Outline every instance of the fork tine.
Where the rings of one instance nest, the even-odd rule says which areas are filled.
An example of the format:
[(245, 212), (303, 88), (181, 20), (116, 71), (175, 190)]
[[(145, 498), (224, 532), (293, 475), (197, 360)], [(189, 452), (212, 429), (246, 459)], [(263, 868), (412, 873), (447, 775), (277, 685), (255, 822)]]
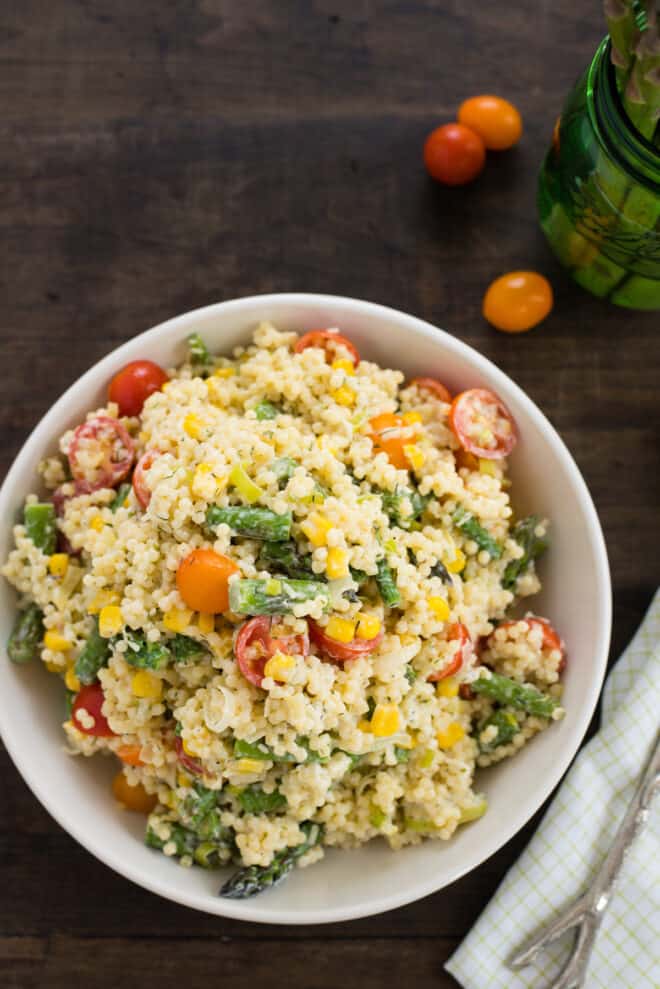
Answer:
[(539, 930), (519, 949), (507, 960), (508, 966), (514, 970), (520, 969), (531, 963), (546, 945), (556, 940), (573, 927), (578, 927), (582, 922), (587, 912), (587, 908), (584, 901), (584, 897), (579, 897), (570, 909)]

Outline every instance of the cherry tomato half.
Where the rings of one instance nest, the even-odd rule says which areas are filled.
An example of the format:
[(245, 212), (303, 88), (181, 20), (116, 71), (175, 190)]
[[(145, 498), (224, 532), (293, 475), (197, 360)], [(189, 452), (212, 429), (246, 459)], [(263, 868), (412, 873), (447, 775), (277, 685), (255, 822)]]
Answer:
[(425, 390), (441, 401), (448, 404), (452, 401), (451, 394), (445, 385), (435, 379), (426, 377), (415, 378), (410, 382), (410, 386), (417, 386), (418, 389)]
[(478, 457), (486, 459), (501, 459), (507, 456), (515, 447), (517, 440), (515, 421), (502, 401), (492, 392), (486, 389), (475, 388), (462, 392), (453, 401), (449, 415), (449, 423), (460, 444), (464, 449)]
[(501, 276), (492, 283), (487, 290), (482, 303), (482, 313), (486, 320), (497, 329), (505, 332), (514, 333), (527, 331), (545, 319), (553, 307), (553, 295), (551, 286), (547, 279), (538, 273), (529, 271), (514, 271)]
[(461, 623), (453, 623), (448, 630), (448, 640), (457, 642), (457, 647), (453, 657), (445, 666), (429, 675), (427, 680), (433, 682), (441, 680), (452, 675), (468, 664), (473, 654), (473, 644), (468, 629)]
[(300, 353), (310, 347), (319, 347), (325, 350), (327, 359), (331, 361), (336, 359), (338, 346), (343, 346), (348, 352), (355, 367), (359, 366), (360, 360), (359, 353), (355, 346), (345, 337), (336, 331), (328, 329), (310, 330), (299, 338), (294, 347), (294, 353)]
[(115, 777), (112, 784), (112, 790), (115, 798), (125, 809), (149, 815), (156, 805), (158, 801), (157, 795), (148, 793), (142, 784), (133, 785), (128, 782), (123, 772), (119, 772)]
[(455, 186), (466, 184), (475, 179), (483, 169), (485, 162), (485, 147), (482, 138), (474, 131), (460, 123), (450, 123), (437, 128), (431, 132), (425, 142), (423, 155), (425, 167), (432, 178), (446, 185)]
[(124, 764), (136, 767), (145, 765), (141, 758), (141, 746), (137, 744), (125, 744), (120, 746), (116, 750), (116, 755)]
[(257, 616), (243, 623), (236, 634), (234, 645), (234, 651), (239, 668), (247, 680), (257, 686), (261, 686), (264, 676), (264, 668), (267, 661), (277, 652), (306, 656), (309, 651), (309, 639), (306, 634), (277, 637), (272, 637), (270, 633), (274, 619), (267, 616)]
[(77, 427), (73, 435), (69, 449), (68, 456), (71, 472), (75, 482), (76, 493), (89, 493), (98, 489), (114, 487), (128, 475), (135, 456), (133, 441), (123, 425), (113, 418), (105, 416), (98, 416)]
[(231, 559), (210, 549), (194, 549), (178, 566), (176, 577), (177, 588), (187, 606), (193, 610), (211, 614), (227, 611), (229, 604), (229, 593), (228, 582), (230, 577), (240, 570)]
[(522, 133), (522, 121), (519, 111), (509, 102), (499, 97), (490, 95), (474, 96), (464, 101), (459, 108), (458, 117), (459, 122), (479, 134), (487, 149), (500, 151), (508, 149), (518, 142)]
[(318, 649), (322, 652), (324, 657), (336, 662), (342, 662), (354, 660), (371, 653), (381, 643), (384, 633), (382, 628), (372, 639), (361, 639), (357, 637), (347, 644), (332, 638), (326, 634), (323, 628), (310, 619), (309, 624), (310, 639)]
[(156, 458), (160, 455), (159, 451), (153, 450), (147, 450), (140, 458), (137, 463), (134, 470), (132, 480), (132, 484), (135, 495), (141, 507), (146, 510), (150, 502), (152, 491), (147, 487), (146, 475)]
[(399, 415), (392, 413), (384, 413), (372, 418), (369, 422), (370, 430), (369, 434), (372, 441), (374, 453), (384, 452), (392, 465), (398, 469), (409, 470), (411, 465), (404, 451), (405, 445), (414, 443), (414, 435), (404, 435), (404, 431), (409, 434), (410, 430)]
[[(525, 621), (530, 628), (536, 627), (541, 629), (542, 633), (542, 649), (547, 652), (551, 652), (557, 650), (561, 653), (561, 658), (559, 666), (560, 674), (566, 666), (566, 649), (565, 644), (548, 619), (538, 616), (529, 615), (524, 618), (519, 620), (515, 619), (503, 622), (498, 625), (497, 630), (510, 628), (518, 624), (518, 621)], [(491, 645), (493, 640), (493, 632), (487, 641), (487, 645)]]
[(175, 736), (174, 746), (178, 761), (186, 770), (195, 775), (204, 775), (204, 769), (202, 765), (186, 753), (183, 747), (183, 741), (179, 736)]
[(119, 414), (123, 416), (136, 416), (140, 414), (147, 398), (153, 393), (160, 390), (163, 384), (168, 380), (168, 376), (160, 366), (149, 360), (137, 360), (128, 364), (117, 373), (111, 381), (108, 390), (109, 401), (116, 403), (119, 408)]
[[(115, 735), (102, 712), (102, 708), (104, 701), (104, 694), (100, 683), (96, 682), (82, 687), (76, 696), (72, 706), (71, 719), (77, 728), (85, 734), (96, 737), (109, 737)], [(83, 723), (82, 718), (86, 721), (82, 712), (84, 711), (93, 718), (93, 723), (90, 727)]]

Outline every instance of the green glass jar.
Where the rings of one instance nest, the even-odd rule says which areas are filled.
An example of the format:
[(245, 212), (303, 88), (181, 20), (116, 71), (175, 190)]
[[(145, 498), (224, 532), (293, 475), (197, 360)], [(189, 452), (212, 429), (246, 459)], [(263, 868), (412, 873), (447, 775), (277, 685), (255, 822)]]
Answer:
[(623, 306), (649, 310), (660, 309), (660, 151), (638, 133), (628, 119), (617, 91), (615, 72), (610, 59), (610, 44), (607, 38), (600, 46), (589, 68), (568, 97), (539, 176), (538, 206), (541, 225), (553, 251), (578, 283), (596, 295)]

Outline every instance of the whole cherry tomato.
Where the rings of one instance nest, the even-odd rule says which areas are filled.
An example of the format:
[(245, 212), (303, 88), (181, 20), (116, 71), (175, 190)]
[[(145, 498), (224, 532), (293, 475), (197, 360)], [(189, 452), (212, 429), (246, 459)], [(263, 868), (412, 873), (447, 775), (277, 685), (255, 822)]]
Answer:
[(158, 801), (157, 795), (148, 793), (142, 784), (133, 785), (128, 782), (123, 772), (119, 772), (115, 777), (112, 784), (112, 790), (115, 798), (125, 809), (145, 814), (151, 813)]
[(483, 299), (482, 310), (484, 317), (498, 330), (512, 333), (523, 332), (532, 328), (544, 319), (550, 312), (553, 306), (553, 295), (551, 287), (547, 279), (538, 273), (529, 271), (514, 271), (501, 276), (490, 285)]
[(147, 398), (153, 393), (160, 390), (163, 384), (168, 380), (168, 376), (160, 366), (149, 360), (138, 360), (130, 363), (120, 370), (111, 381), (108, 390), (109, 401), (118, 403), (120, 416), (136, 416), (140, 414)]
[(481, 95), (465, 100), (459, 108), (458, 117), (459, 122), (479, 134), (487, 149), (500, 151), (508, 149), (518, 142), (522, 133), (522, 120), (519, 112), (510, 102), (497, 96)]
[(231, 559), (210, 549), (197, 548), (187, 555), (178, 566), (176, 577), (177, 588), (187, 606), (196, 611), (212, 614), (226, 611), (229, 606), (229, 591), (228, 584), (229, 578), (240, 570)]
[(455, 186), (466, 184), (474, 180), (484, 167), (485, 161), (485, 147), (482, 138), (474, 131), (460, 123), (450, 123), (437, 128), (427, 137), (424, 147), (424, 162), (427, 170), (432, 178), (446, 185)]

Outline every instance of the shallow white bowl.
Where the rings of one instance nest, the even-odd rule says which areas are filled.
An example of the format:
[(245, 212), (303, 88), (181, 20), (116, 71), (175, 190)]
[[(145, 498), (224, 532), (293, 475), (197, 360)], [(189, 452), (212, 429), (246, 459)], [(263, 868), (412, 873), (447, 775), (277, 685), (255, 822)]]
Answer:
[[(281, 294), (228, 301), (182, 315), (130, 340), (93, 367), (66, 392), (35, 428), (13, 465), (0, 492), (0, 559), (4, 559), (12, 544), (11, 529), (27, 493), (38, 490), (37, 463), (55, 449), (58, 436), (104, 401), (110, 376), (131, 359), (149, 358), (169, 367), (184, 359), (186, 336), (196, 330), (216, 351), (226, 352), (246, 340), (257, 322), (269, 319), (282, 328), (299, 330), (338, 325), (356, 344), (363, 356), (412, 375), (435, 375), (454, 392), (478, 385), (492, 388), (502, 397), (517, 421), (521, 438), (511, 461), (514, 504), (519, 512), (535, 511), (553, 520), (551, 549), (540, 566), (544, 590), (530, 605), (538, 614), (549, 615), (567, 642), (569, 659), (565, 677), (565, 719), (534, 740), (519, 755), (480, 775), (478, 787), (488, 795), (489, 811), (484, 818), (460, 829), (450, 842), (430, 841), (394, 854), (380, 841), (351, 852), (331, 850), (320, 864), (295, 872), (283, 885), (250, 901), (218, 899), (221, 876), (198, 869), (185, 869), (143, 845), (144, 819), (121, 811), (110, 794), (111, 759), (72, 759), (63, 751), (61, 684), (35, 664), (21, 668), (0, 657), (0, 732), (14, 762), (32, 791), (63, 828), (104, 863), (143, 887), (182, 904), (211, 913), (267, 923), (319, 923), (351, 919), (391, 909), (436, 891), (479, 865), (513, 836), (539, 808), (568, 766), (586, 730), (597, 701), (605, 669), (611, 625), (611, 590), (606, 552), (597, 514), (579, 470), (554, 429), (532, 402), (506, 375), (468, 346), (423, 321), (394, 310), (358, 300), (319, 295)], [(6, 643), (15, 615), (15, 594), (5, 581), (0, 581), (0, 642)]]

